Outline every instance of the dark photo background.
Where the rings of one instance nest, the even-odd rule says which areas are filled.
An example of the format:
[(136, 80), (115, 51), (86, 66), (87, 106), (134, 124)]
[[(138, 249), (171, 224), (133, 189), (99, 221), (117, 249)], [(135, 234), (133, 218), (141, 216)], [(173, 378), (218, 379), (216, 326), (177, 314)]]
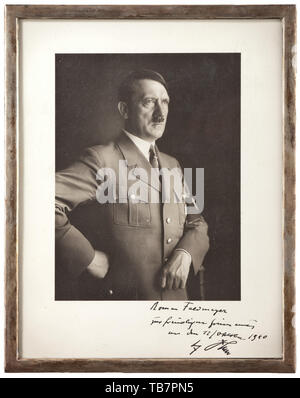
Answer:
[(205, 284), (206, 300), (240, 300), (240, 61), (240, 53), (222, 53), (212, 54), (56, 54), (56, 169), (60, 170), (70, 164), (86, 147), (107, 142), (118, 135), (122, 126), (122, 121), (117, 109), (117, 90), (120, 82), (133, 69), (145, 68), (155, 70), (163, 75), (169, 86), (170, 102), (167, 126), (164, 135), (157, 143), (160, 150), (177, 158), (182, 167), (204, 168), (205, 178), (205, 205), (203, 214), (209, 226), (210, 248), (205, 260)]

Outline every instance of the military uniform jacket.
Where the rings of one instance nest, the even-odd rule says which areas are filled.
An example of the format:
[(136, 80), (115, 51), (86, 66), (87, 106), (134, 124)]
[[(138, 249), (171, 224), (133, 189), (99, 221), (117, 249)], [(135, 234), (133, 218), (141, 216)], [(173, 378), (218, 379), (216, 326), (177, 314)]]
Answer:
[[(135, 145), (124, 133), (117, 140), (107, 145), (100, 145), (88, 148), (78, 161), (56, 174), (56, 249), (62, 265), (67, 271), (70, 278), (79, 278), (94, 258), (95, 250), (104, 251), (109, 257), (109, 271), (104, 279), (102, 288), (108, 293), (101, 298), (124, 300), (184, 300), (188, 299), (186, 289), (161, 289), (160, 282), (162, 267), (175, 248), (182, 248), (192, 255), (192, 272), (197, 273), (200, 269), (209, 246), (206, 223), (200, 215), (186, 215), (185, 203), (153, 203), (133, 200), (132, 195), (128, 195), (120, 201), (120, 195), (124, 195), (124, 191), (116, 183), (115, 202), (100, 204), (97, 200), (97, 190), (101, 181), (99, 170), (106, 168), (113, 169), (119, 178), (119, 160), (125, 161), (128, 167), (128, 174), (135, 175), (139, 168), (145, 169), (149, 179), (140, 182), (147, 184), (149, 195), (160, 195), (161, 185), (153, 184), (151, 180), (151, 165)], [(94, 203), (93, 214), (95, 229), (103, 232), (101, 237), (93, 242), (70, 222), (70, 214), (77, 206)], [(180, 168), (176, 159), (158, 151), (158, 159), (161, 168)], [(128, 181), (128, 186), (136, 181)]]

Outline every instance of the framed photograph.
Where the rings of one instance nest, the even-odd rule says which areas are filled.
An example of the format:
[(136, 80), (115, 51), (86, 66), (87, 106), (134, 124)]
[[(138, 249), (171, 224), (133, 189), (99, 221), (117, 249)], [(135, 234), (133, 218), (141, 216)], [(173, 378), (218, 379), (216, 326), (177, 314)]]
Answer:
[(7, 189), (6, 216), (6, 372), (295, 372), (295, 80), (296, 9), (294, 5), (250, 6), (64, 6), (8, 5), (6, 9), (6, 167)]

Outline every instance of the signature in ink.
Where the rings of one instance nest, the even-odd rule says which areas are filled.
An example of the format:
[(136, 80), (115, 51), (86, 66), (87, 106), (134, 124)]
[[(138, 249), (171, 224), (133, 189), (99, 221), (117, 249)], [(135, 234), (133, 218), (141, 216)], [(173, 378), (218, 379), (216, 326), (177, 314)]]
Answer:
[(199, 345), (200, 340), (198, 340), (198, 341), (192, 344), (191, 346), (193, 349), (192, 353), (191, 351), (189, 355), (191, 355), (195, 352), (201, 347), (203, 346), (200, 344)]
[[(215, 348), (218, 350), (222, 350), (226, 355), (230, 355), (230, 350), (229, 352), (228, 346), (233, 344), (237, 344), (237, 340), (236, 342), (235, 340), (229, 341), (222, 339), (221, 341), (214, 343), (213, 343), (209, 345), (204, 348), (204, 351), (208, 351)], [(194, 349), (193, 350), (189, 355), (191, 355), (195, 353), (198, 349), (202, 347), (202, 344), (198, 344), (200, 343), (200, 340), (199, 340), (194, 343), (190, 346)]]
[(229, 341), (223, 339), (220, 341), (209, 345), (204, 348), (204, 351), (208, 351), (214, 348), (217, 348), (217, 350), (222, 350), (226, 355), (230, 355), (230, 352), (228, 348), (228, 345), (237, 344), (237, 340), (236, 342), (235, 340)]

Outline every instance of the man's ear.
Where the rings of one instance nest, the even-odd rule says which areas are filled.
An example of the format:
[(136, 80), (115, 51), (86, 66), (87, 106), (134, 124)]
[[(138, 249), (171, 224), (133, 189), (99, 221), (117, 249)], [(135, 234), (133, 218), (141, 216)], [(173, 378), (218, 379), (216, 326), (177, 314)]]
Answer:
[(124, 119), (128, 119), (128, 107), (126, 103), (122, 101), (121, 100), (118, 104), (118, 109), (120, 113), (123, 117)]

